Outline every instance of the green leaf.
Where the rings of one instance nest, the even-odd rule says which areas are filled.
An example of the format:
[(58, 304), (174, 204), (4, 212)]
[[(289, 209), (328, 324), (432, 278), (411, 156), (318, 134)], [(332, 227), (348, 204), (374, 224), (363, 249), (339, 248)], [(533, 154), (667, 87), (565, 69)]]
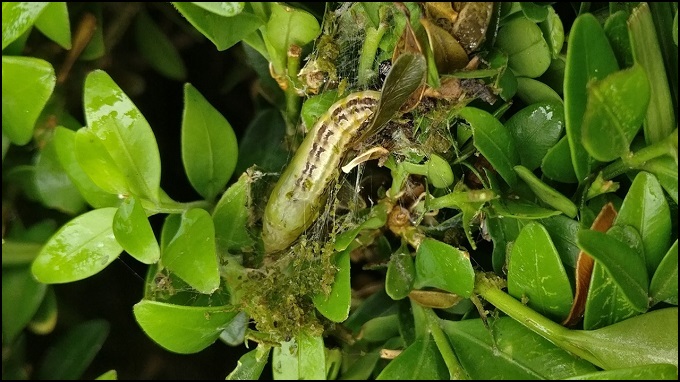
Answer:
[[(588, 330), (595, 329), (607, 326), (639, 314), (633, 307), (625, 296), (620, 290), (612, 276), (600, 263), (595, 263), (592, 270), (586, 303), (583, 324), (584, 329)], [(608, 230), (607, 234), (614, 237), (620, 241), (629, 245), (640, 259), (644, 259), (644, 254), (642, 246), (642, 239), (635, 229), (629, 226), (617, 225)]]
[(342, 251), (349, 247), (359, 234), (363, 230), (378, 229), (382, 227), (387, 223), (388, 213), (386, 204), (381, 203), (369, 209), (365, 215), (360, 217), (361, 220), (357, 222), (356, 226), (342, 233), (337, 236), (334, 245), (334, 249), (337, 251)]
[(49, 239), (32, 265), (32, 271), (37, 280), (44, 283), (64, 283), (80, 280), (91, 276), (102, 270), (118, 257), (123, 250), (116, 240), (112, 231), (112, 222), (117, 208), (108, 207), (87, 212), (70, 221), (60, 228), (58, 232)]
[(253, 180), (247, 173), (243, 173), (236, 183), (232, 184), (222, 196), (213, 211), (212, 217), (215, 229), (215, 240), (219, 254), (227, 252), (253, 246), (255, 242), (248, 231), (248, 227), (250, 216), (250, 201), (251, 183)]
[(192, 2), (192, 4), (196, 5), (204, 9), (216, 14), (227, 17), (235, 16), (244, 10), (244, 2)]
[(610, 44), (617, 59), (618, 63), (621, 68), (630, 68), (634, 63), (628, 30), (627, 23), (629, 12), (621, 10), (610, 15), (607, 19), (604, 25), (604, 30)]
[(161, 253), (161, 261), (166, 268), (175, 273), (186, 282), (201, 293), (211, 294), (220, 286), (220, 278), (217, 257), (215, 251), (215, 231), (212, 219), (207, 211), (197, 208), (186, 210), (182, 215), (180, 225), (174, 236)]
[(655, 30), (655, 23), (650, 12), (648, 4), (643, 2), (634, 9), (628, 21), (628, 27), (634, 60), (643, 67), (649, 81), (651, 98), (643, 124), (645, 139), (648, 144), (659, 142), (671, 134), (676, 127), (677, 99), (674, 106), (662, 54)]
[[(3, 50), (12, 42), (17, 39), (32, 26), (42, 12), (49, 3), (47, 2), (4, 2), (2, 5), (2, 48)], [(3, 75), (6, 69), (3, 68)], [(5, 94), (4, 89), (2, 94)], [(5, 82), (3, 77), (3, 84)], [(5, 109), (3, 104), (3, 110)], [(5, 125), (3, 120), (3, 126)]]
[(36, 163), (34, 177), (35, 186), (43, 204), (48, 207), (73, 215), (83, 210), (85, 206), (85, 201), (78, 190), (69, 177), (62, 166), (59, 160), (55, 141), (50, 139), (41, 150)]
[(112, 369), (98, 376), (95, 380), (118, 380), (118, 375), (116, 370)]
[(346, 249), (336, 254), (335, 264), (338, 269), (329, 295), (317, 294), (313, 299), (314, 305), (323, 316), (334, 322), (342, 322), (346, 320), (349, 314), (351, 299), (350, 272), (350, 250)]
[(562, 214), (561, 212), (544, 208), (533, 203), (522, 199), (517, 200), (511, 199), (498, 199), (491, 202), (495, 215), (503, 218), (508, 217), (519, 219), (530, 219), (528, 220), (543, 219)]
[(512, 244), (516, 239), (519, 233), (526, 223), (525, 220), (508, 217), (500, 217), (492, 215), (487, 218), (486, 223), (489, 234), (493, 242), (492, 262), (494, 271), (498, 274), (501, 275), (506, 273), (506, 256)]
[(575, 270), (577, 260), (580, 250), (576, 242), (577, 234), (581, 227), (578, 221), (568, 218), (563, 215), (557, 215), (540, 221), (549, 233), (552, 241), (560, 256), (563, 265)]
[[(2, 56), (2, 131), (13, 144), (24, 145), (31, 140), (35, 124), (52, 93), (56, 82), (55, 72), (51, 64), (41, 59), (29, 57), (14, 57)], [(5, 9), (10, 4), (41, 4), (39, 3), (3, 3), (3, 20), (5, 17)], [(5, 25), (3, 21), (3, 42), (5, 38)]]
[(363, 324), (375, 317), (379, 317), (397, 313), (398, 306), (394, 304), (394, 301), (382, 289), (369, 297), (357, 308), (353, 311), (344, 324), (346, 328), (354, 333), (358, 332)]
[(556, 58), (561, 52), (564, 42), (564, 26), (558, 14), (557, 14), (552, 6), (547, 6), (548, 13), (544, 21), (540, 22), (539, 26), (543, 34), (543, 36), (549, 47), (553, 58)]
[(212, 200), (223, 189), (235, 169), (238, 156), (238, 146), (235, 134), (229, 122), (190, 84), (186, 84), (184, 88), (185, 105), (182, 123), (182, 158), (185, 170), (192, 185), (205, 199)]
[(362, 341), (374, 343), (386, 341), (398, 335), (399, 335), (401, 321), (398, 314), (392, 314), (383, 316), (376, 317), (369, 320), (361, 326), (360, 332), (358, 336)]
[(4, 239), (2, 243), (2, 266), (13, 265), (20, 265), (29, 263), (33, 261), (40, 251), (42, 247), (42, 244), (26, 242), (15, 241), (11, 239)]
[(324, 380), (326, 377), (325, 369), (326, 370), (325, 350), (322, 336), (315, 336), (302, 332), (293, 341), (283, 342), (280, 347), (275, 347), (273, 352), (272, 369), (274, 379), (279, 380)]
[(160, 249), (144, 209), (140, 203), (133, 197), (130, 197), (125, 199), (118, 209), (114, 217), (112, 228), (117, 241), (131, 256), (143, 263), (150, 264), (157, 262), (160, 257)]
[(412, 289), (416, 273), (414, 262), (411, 254), (407, 248), (402, 247), (392, 255), (389, 262), (385, 279), (385, 291), (393, 300), (399, 300), (408, 296)]
[(151, 128), (143, 115), (112, 79), (103, 71), (97, 70), (90, 73), (85, 80), (84, 99), (85, 114), (89, 130), (99, 139), (104, 149), (115, 161), (128, 183), (131, 193), (138, 197), (154, 202), (159, 199), (161, 165), (159, 151)]
[(256, 348), (248, 352), (239, 358), (236, 368), (226, 377), (226, 380), (258, 380), (268, 361), (268, 357), (271, 349), (271, 347), (266, 345), (259, 344)]
[(520, 158), (511, 133), (499, 121), (486, 111), (472, 107), (466, 107), (460, 110), (460, 115), (473, 127), (474, 145), (491, 164), (493, 167), (510, 186), (514, 186), (518, 180), (512, 167), (520, 163)]
[(502, 26), (498, 32), (495, 45), (508, 54), (509, 61), (508, 65), (516, 76), (522, 76), (532, 78), (538, 77), (548, 69), (551, 61), (551, 50), (543, 36), (541, 29), (533, 22), (525, 18), (520, 17), (512, 20)]
[(462, 297), (468, 297), (472, 294), (472, 290), (474, 285), (474, 273), (468, 253), (444, 243), (430, 238), (425, 238), (416, 251), (416, 278), (414, 282), (414, 287), (419, 289), (427, 286), (439, 288), (458, 295)]
[(556, 209), (561, 211), (566, 215), (574, 219), (578, 213), (578, 209), (572, 201), (556, 190), (540, 180), (530, 170), (523, 166), (520, 165), (513, 168), (518, 175), (529, 187), (539, 199), (548, 205)]
[(599, 22), (590, 12), (578, 16), (572, 25), (567, 46), (567, 54), (564, 83), (564, 99), (566, 130), (575, 174), (578, 181), (582, 182), (589, 175), (591, 168), (591, 159), (582, 143), (582, 126), (588, 98), (587, 91), (587, 84), (594, 80), (600, 80), (619, 69), (613, 51)]
[(175, 353), (186, 354), (196, 353), (208, 347), (217, 340), (222, 330), (226, 328), (238, 312), (232, 306), (193, 307), (169, 304), (147, 300), (143, 300), (133, 306), (134, 315), (137, 322), (148, 336), (162, 347)]
[(522, 147), (522, 150), (518, 150), (521, 164), (532, 171), (539, 167), (546, 154), (559, 140), (563, 133), (564, 127), (564, 109), (561, 104), (553, 102), (543, 102), (532, 104), (517, 112), (505, 123), (505, 127), (509, 130), (514, 140), (516, 147)]
[(71, 34), (69, 16), (66, 2), (49, 2), (35, 22), (35, 27), (47, 37), (58, 44), (65, 49), (70, 50), (72, 45), (71, 40)]
[(275, 172), (280, 171), (286, 164), (288, 160), (288, 153), (280, 143), (284, 141), (285, 133), (285, 124), (279, 111), (274, 109), (269, 108), (257, 113), (246, 129), (244, 134), (239, 143), (240, 151), (236, 168), (236, 173), (240, 174), (253, 165), (257, 165), (261, 171), (270, 172)]
[(628, 245), (609, 235), (589, 229), (580, 231), (577, 236), (579, 247), (592, 257), (610, 273), (615, 283), (634, 309), (639, 312), (645, 312), (648, 308), (648, 277), (644, 265), (644, 261)]
[(565, 183), (578, 183), (572, 162), (570, 148), (568, 138), (564, 135), (553, 147), (548, 150), (541, 163), (541, 169), (543, 174), (547, 177), (553, 180)]
[(527, 19), (536, 23), (542, 22), (546, 20), (548, 16), (550, 6), (545, 5), (532, 2), (520, 2), (519, 4), (522, 11), (524, 15)]
[[(546, 84), (535, 79), (523, 77), (519, 77), (517, 80), (517, 97), (525, 103), (525, 104), (530, 105), (537, 103), (551, 102), (554, 103), (562, 103), (562, 99), (558, 93)], [(562, 107), (562, 123), (564, 123), (563, 111)]]
[[(33, 277), (28, 267), (3, 267), (2, 274), (2, 322), (3, 346), (12, 344), (17, 335), (22, 331), (37, 312), (45, 296), (47, 285), (37, 282)], [(3, 258), (5, 249), (3, 245)]]
[(219, 51), (223, 51), (234, 45), (255, 31), (264, 24), (264, 20), (252, 13), (243, 11), (231, 17), (225, 17), (207, 10), (191, 3), (173, 2), (173, 6), (200, 32), (212, 42), (213, 42)]
[(480, 319), (457, 321), (442, 320), (442, 328), (448, 337), (462, 365), (472, 380), (522, 380), (545, 379), (562, 379), (577, 374), (595, 372), (596, 368), (591, 364), (571, 354), (526, 328), (516, 321), (507, 317), (502, 317), (489, 322), (489, 327)]
[(388, 364), (376, 378), (376, 380), (441, 380), (449, 378), (449, 374), (443, 359), (438, 350), (435, 342), (428, 332), (427, 337), (417, 340)]
[(272, 3), (270, 17), (266, 24), (264, 35), (271, 62), (274, 68), (275, 72), (281, 75), (285, 73), (287, 58), (287, 52), (292, 45), (302, 47), (313, 41), (321, 32), (320, 25), (314, 16), (304, 10), (292, 8), (276, 3)]
[(603, 371), (599, 371), (591, 373), (574, 376), (569, 378), (564, 378), (567, 380), (677, 380), (678, 374), (677, 367), (669, 364), (652, 364), (641, 366)]
[(650, 296), (652, 300), (652, 305), (662, 301), (677, 305), (678, 303), (678, 240), (675, 241), (664, 257), (655, 272), (650, 285)]
[(660, 184), (654, 176), (646, 172), (639, 172), (635, 178), (627, 193), (615, 222), (616, 225), (630, 225), (638, 231), (643, 239), (646, 268), (650, 279), (670, 246), (671, 224), (671, 218), (670, 211)]
[(109, 324), (103, 320), (92, 320), (80, 324), (73, 327), (52, 346), (48, 349), (44, 359), (34, 377), (38, 379), (67, 380), (80, 379), (85, 371), (101, 348), (109, 333)]
[(80, 193), (83, 197), (92, 207), (97, 208), (116, 206), (121, 202), (117, 195), (109, 193), (97, 186), (83, 170), (77, 160), (76, 155), (76, 132), (60, 126), (56, 126), (53, 140), (59, 161), (64, 170), (73, 183), (78, 189)]
[(313, 126), (324, 113), (340, 98), (337, 90), (329, 90), (323, 92), (320, 94), (309, 97), (303, 104), (300, 114), (307, 131), (311, 130)]
[(642, 169), (655, 175), (660, 183), (667, 193), (676, 204), (678, 204), (678, 163), (671, 156), (662, 156), (646, 162), (643, 166)]
[(630, 144), (639, 130), (649, 103), (650, 95), (650, 88), (643, 68), (638, 64), (630, 68), (612, 73), (602, 80), (594, 82), (588, 85), (588, 98), (582, 127), (582, 142), (584, 147), (593, 158), (602, 161), (610, 161), (628, 154)]
[(530, 222), (522, 229), (513, 246), (508, 261), (508, 293), (518, 299), (528, 299), (528, 306), (540, 313), (552, 318), (557, 321), (564, 319), (569, 313), (573, 300), (573, 292), (559, 255), (546, 229), (540, 223)]
[(40, 304), (35, 314), (31, 319), (28, 325), (28, 327), (32, 333), (43, 335), (52, 333), (56, 326), (58, 313), (57, 298), (53, 287), (48, 286), (45, 295)]
[(120, 198), (124, 197), (131, 194), (131, 189), (124, 171), (119, 166), (117, 162), (106, 149), (102, 141), (88, 128), (81, 128), (75, 134), (74, 150), (78, 168), (82, 169), (88, 179), (94, 184), (95, 188)]
[(179, 81), (186, 78), (186, 68), (179, 53), (173, 43), (149, 16), (146, 12), (142, 11), (137, 15), (135, 23), (135, 39), (137, 46), (137, 50), (142, 57), (157, 71), (161, 74), (171, 79)]

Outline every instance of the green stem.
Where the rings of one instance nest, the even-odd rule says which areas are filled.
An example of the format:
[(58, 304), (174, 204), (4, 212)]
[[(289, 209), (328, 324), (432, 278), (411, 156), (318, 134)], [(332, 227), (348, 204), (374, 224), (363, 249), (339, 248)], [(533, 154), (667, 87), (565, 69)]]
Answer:
[(611, 179), (629, 170), (641, 168), (647, 162), (658, 157), (666, 155), (675, 156), (677, 160), (678, 130), (677, 127), (670, 135), (660, 142), (650, 145), (636, 152), (622, 158), (609, 165), (603, 169), (602, 174), (605, 180)]
[(371, 75), (373, 64), (375, 59), (379, 44), (386, 30), (386, 27), (384, 23), (380, 23), (378, 28), (368, 27), (366, 33), (366, 37), (361, 51), (358, 72), (358, 84), (361, 86), (366, 86)]
[(205, 200), (201, 200), (197, 201), (183, 203), (177, 202), (171, 203), (167, 202), (156, 205), (154, 210), (149, 212), (159, 213), (174, 214), (178, 214), (193, 208), (201, 208), (210, 211), (213, 207), (212, 203)]
[(295, 134), (297, 123), (299, 116), (301, 105), (301, 98), (296, 91), (299, 87), (299, 83), (297, 80), (297, 74), (300, 69), (300, 64), (301, 48), (292, 44), (287, 53), (287, 67), (286, 69), (288, 85), (285, 90), (285, 97), (286, 109), (285, 116), (287, 131), (287, 135), (291, 136)]
[(463, 368), (460, 364), (446, 336), (440, 326), (440, 319), (434, 312), (432, 309), (425, 309), (428, 322), (428, 326), (442, 357), (446, 364), (452, 380), (462, 380), (469, 379)]
[(446, 195), (428, 200), (427, 206), (428, 210), (437, 210), (443, 208), (460, 208), (459, 206), (464, 203), (476, 203), (489, 201), (495, 198), (496, 196), (494, 192), (488, 189), (481, 189), (479, 190), (475, 190), (459, 192), (452, 192)]

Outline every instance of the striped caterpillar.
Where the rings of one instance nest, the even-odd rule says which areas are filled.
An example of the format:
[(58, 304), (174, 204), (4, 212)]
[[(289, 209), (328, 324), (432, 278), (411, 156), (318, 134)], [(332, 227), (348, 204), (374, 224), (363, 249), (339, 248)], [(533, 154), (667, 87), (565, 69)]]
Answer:
[(351, 94), (333, 104), (327, 112), (322, 115), (305, 138), (276, 184), (271, 194), (264, 213), (262, 236), (266, 253), (271, 253), (285, 249), (316, 220), (327, 196), (327, 189), (332, 180), (333, 176), (348, 148), (353, 145), (358, 132), (366, 128), (369, 124), (380, 99), (381, 93), (376, 91), (363, 91)]

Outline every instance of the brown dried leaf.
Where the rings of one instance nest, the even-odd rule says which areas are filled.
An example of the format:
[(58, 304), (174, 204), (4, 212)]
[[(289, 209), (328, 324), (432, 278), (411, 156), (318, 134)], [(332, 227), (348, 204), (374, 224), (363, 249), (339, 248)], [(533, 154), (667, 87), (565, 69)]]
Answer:
[(461, 45), (456, 38), (444, 29), (438, 26), (426, 18), (421, 18), (420, 21), (426, 31), (431, 48), (433, 52), (436, 66), (440, 74), (449, 73), (455, 70), (464, 68), (468, 64), (469, 60), (468, 56), (465, 50)]

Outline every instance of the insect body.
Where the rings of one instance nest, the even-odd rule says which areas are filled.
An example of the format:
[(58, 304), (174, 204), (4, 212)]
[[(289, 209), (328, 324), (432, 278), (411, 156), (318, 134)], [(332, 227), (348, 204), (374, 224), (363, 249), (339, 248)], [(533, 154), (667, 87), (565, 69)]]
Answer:
[(376, 91), (364, 91), (351, 94), (332, 105), (328, 111), (322, 115), (305, 138), (273, 189), (264, 213), (262, 236), (266, 253), (271, 253), (287, 248), (306, 229), (315, 221), (326, 198), (328, 186), (346, 151), (353, 144), (358, 132), (367, 127), (380, 99), (380, 93)]

